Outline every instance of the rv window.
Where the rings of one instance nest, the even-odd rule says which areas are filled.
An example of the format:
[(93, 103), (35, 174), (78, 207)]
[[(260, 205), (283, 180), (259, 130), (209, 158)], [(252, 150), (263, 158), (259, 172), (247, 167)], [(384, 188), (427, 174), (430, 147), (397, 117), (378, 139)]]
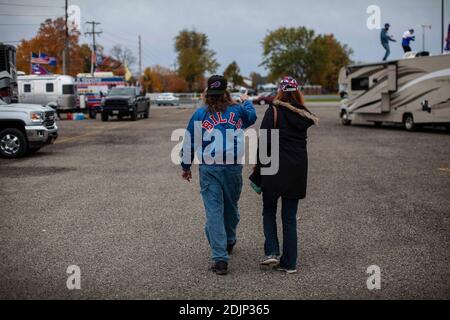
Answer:
[(367, 77), (364, 77), (360, 78), (353, 78), (352, 81), (352, 91), (364, 91), (369, 89), (369, 78)]
[(54, 84), (52, 83), (47, 83), (46, 86), (46, 92), (54, 92)]
[(74, 86), (72, 85), (63, 85), (63, 94), (65, 95), (69, 95), (74, 94)]
[(27, 93), (31, 93), (31, 84), (24, 84), (24, 92)]

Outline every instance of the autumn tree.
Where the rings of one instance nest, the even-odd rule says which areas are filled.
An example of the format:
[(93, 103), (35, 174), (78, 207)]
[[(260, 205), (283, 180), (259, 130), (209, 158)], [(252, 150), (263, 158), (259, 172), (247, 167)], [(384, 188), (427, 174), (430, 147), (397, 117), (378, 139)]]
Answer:
[[(45, 66), (45, 68), (54, 73), (63, 73), (62, 67), (65, 37), (65, 22), (63, 18), (58, 18), (54, 20), (50, 19), (45, 20), (40, 26), (36, 36), (30, 40), (22, 40), (17, 49), (17, 67), (19, 71), (30, 72), (31, 56), (32, 52), (37, 53), (41, 52), (57, 59), (57, 67)], [(86, 50), (83, 51), (79, 45), (79, 33), (75, 31), (70, 33), (69, 38), (69, 44), (70, 48), (69, 55), (70, 60), (69, 67), (69, 74), (73, 76), (77, 74), (85, 71), (85, 64), (84, 55)]]
[(252, 72), (251, 74), (250, 72), (250, 78), (252, 82), (252, 87), (255, 91), (259, 87), (257, 86), (262, 85), (268, 82), (268, 78), (263, 76), (260, 74), (256, 72)]
[(315, 38), (309, 49), (309, 56), (307, 66), (308, 79), (311, 83), (320, 85), (329, 92), (332, 92), (337, 90), (339, 72), (341, 68), (347, 65), (351, 62), (350, 56), (353, 54), (353, 50), (346, 45), (343, 45), (337, 41), (333, 34), (329, 35), (321, 35)]
[(82, 61), (82, 65), (83, 69), (82, 73), (90, 73), (91, 69), (92, 53), (92, 51), (89, 45), (87, 44), (82, 44), (80, 47), (80, 54)]
[(234, 61), (228, 65), (223, 74), (226, 79), (232, 83), (234, 87), (245, 84), (244, 83), (244, 79), (240, 72), (240, 69), (236, 61)]
[(219, 65), (215, 58), (215, 52), (208, 47), (209, 41), (207, 35), (196, 31), (183, 30), (175, 37), (175, 49), (177, 53), (178, 70), (178, 74), (186, 80), (189, 91), (198, 91), (202, 89), (202, 85), (204, 81), (204, 77), (206, 72), (212, 73), (216, 71)]
[(174, 93), (186, 92), (187, 88), (187, 83), (184, 78), (177, 75), (175, 71), (157, 65), (150, 68), (146, 68), (143, 75), (142, 80), (142, 86), (146, 92), (176, 92)]

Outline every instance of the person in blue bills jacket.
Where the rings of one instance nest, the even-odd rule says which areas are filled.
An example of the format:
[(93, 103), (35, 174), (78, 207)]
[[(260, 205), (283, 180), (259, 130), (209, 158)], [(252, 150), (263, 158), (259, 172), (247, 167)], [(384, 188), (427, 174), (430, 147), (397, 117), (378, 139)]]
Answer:
[(191, 167), (196, 153), (200, 162), (200, 187), (206, 213), (206, 223), (205, 230), (207, 239), (210, 245), (213, 264), (210, 270), (219, 275), (226, 275), (231, 254), (237, 242), (236, 233), (240, 217), (238, 206), (243, 185), (242, 172), (243, 167), (242, 163), (244, 136), (242, 131), (253, 125), (257, 121), (256, 111), (245, 93), (240, 99), (244, 102), (240, 104), (233, 101), (227, 89), (228, 83), (224, 77), (216, 75), (209, 79), (204, 99), (205, 105), (197, 110), (192, 117), (189, 123), (181, 154), (182, 158), (182, 178), (188, 181), (192, 179)]

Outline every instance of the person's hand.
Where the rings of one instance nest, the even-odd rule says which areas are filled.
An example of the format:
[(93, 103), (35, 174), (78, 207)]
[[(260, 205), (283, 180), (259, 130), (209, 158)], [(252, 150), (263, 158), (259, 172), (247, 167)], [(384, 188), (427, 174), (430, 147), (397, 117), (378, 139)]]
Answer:
[(242, 102), (249, 100), (249, 98), (248, 94), (244, 93), (245, 94), (242, 94), (240, 98)]
[(191, 181), (192, 177), (192, 172), (190, 171), (183, 171), (182, 176), (183, 180), (185, 180), (189, 182)]

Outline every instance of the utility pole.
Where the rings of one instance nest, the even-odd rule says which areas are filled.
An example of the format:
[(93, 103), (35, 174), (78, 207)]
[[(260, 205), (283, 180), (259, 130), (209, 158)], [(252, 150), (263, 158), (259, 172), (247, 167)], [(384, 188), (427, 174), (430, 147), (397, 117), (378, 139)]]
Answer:
[(70, 57), (69, 39), (68, 20), (68, 0), (65, 0), (65, 38), (64, 42), (63, 61), (63, 72), (66, 76), (69, 72), (69, 63)]
[(90, 24), (92, 27), (92, 31), (84, 33), (86, 34), (84, 35), (92, 35), (92, 48), (91, 67), (91, 75), (93, 76), (95, 71), (96, 63), (96, 58), (97, 60), (96, 53), (96, 35), (99, 35), (103, 33), (104, 32), (99, 32), (95, 31), (96, 26), (101, 24), (101, 23), (93, 21), (89, 21), (85, 23), (88, 24)]
[(142, 64), (142, 43), (140, 34), (138, 38), (139, 46), (139, 79), (138, 79), (140, 84), (141, 83), (142, 71), (143, 71)]

